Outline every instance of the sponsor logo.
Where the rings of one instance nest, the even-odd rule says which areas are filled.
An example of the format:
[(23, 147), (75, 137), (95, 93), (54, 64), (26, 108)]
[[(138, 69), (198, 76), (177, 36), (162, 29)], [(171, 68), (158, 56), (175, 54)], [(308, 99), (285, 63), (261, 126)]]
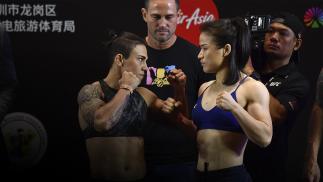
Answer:
[(317, 7), (312, 7), (307, 10), (304, 15), (304, 22), (306, 26), (314, 29), (319, 28), (323, 26), (323, 10), (321, 8)]
[(196, 45), (198, 45), (199, 33), (200, 35), (199, 26), (200, 24), (206, 21), (210, 21), (219, 19), (219, 16), (217, 8), (213, 0), (198, 0), (200, 1), (192, 0), (186, 0), (181, 2), (180, 8), (181, 10), (181, 14), (178, 20), (178, 24), (176, 32), (177, 34), (190, 42)]
[(268, 85), (272, 87), (275, 86), (277, 87), (280, 86), (281, 82), (272, 82)]

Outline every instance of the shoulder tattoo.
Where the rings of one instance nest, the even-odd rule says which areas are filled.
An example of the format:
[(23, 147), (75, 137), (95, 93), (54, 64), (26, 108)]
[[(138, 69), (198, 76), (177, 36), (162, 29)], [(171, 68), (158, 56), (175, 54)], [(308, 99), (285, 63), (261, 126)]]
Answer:
[(78, 99), (78, 104), (81, 105), (86, 102), (88, 102), (95, 98), (100, 99), (100, 94), (98, 86), (92, 85), (86, 85), (82, 87), (78, 95), (77, 101)]
[(95, 85), (85, 85), (79, 92), (77, 100), (78, 100), (80, 116), (88, 123), (91, 122), (93, 122), (94, 118), (95, 111), (101, 106), (104, 105), (104, 100), (103, 102), (100, 98), (100, 94), (99, 87)]

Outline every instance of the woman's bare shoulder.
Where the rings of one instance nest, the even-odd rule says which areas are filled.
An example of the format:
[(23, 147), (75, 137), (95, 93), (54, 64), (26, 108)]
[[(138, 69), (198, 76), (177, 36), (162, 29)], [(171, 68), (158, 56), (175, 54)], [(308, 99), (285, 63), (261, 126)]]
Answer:
[(200, 96), (207, 88), (208, 87), (217, 80), (212, 80), (207, 82), (206, 82), (201, 85), (199, 89), (198, 96)]
[(241, 84), (242, 89), (248, 96), (253, 97), (267, 97), (269, 93), (265, 85), (261, 82), (250, 77), (248, 77), (242, 85)]

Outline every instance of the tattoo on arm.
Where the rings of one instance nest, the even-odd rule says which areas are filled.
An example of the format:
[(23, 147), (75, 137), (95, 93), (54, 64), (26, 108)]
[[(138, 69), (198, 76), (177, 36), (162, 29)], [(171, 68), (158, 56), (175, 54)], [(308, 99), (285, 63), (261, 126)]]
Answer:
[(100, 97), (99, 87), (98, 86), (90, 85), (85, 85), (79, 92), (77, 100), (78, 100), (80, 116), (89, 124), (94, 121), (94, 116), (95, 112), (100, 106), (104, 105), (104, 101), (101, 100)]
[(78, 101), (79, 107), (80, 117), (82, 117), (88, 125), (93, 125), (95, 120), (95, 113), (99, 108), (103, 107), (104, 111), (109, 116), (110, 114), (110, 117), (106, 118), (104, 122), (106, 127), (104, 128), (107, 130), (111, 128), (116, 125), (119, 121), (123, 113), (129, 98), (129, 96), (128, 96), (123, 100), (119, 102), (121, 104), (116, 107), (115, 106), (111, 107), (112, 106), (105, 107), (106, 103), (101, 99), (100, 94), (99, 85), (85, 85), (80, 91), (78, 97)]
[(119, 121), (123, 113), (128, 101), (129, 97), (128, 95), (126, 98), (118, 108), (115, 109), (117, 110), (115, 110), (110, 118), (111, 119), (108, 119), (107, 123), (110, 123), (108, 128), (107, 129), (113, 128)]

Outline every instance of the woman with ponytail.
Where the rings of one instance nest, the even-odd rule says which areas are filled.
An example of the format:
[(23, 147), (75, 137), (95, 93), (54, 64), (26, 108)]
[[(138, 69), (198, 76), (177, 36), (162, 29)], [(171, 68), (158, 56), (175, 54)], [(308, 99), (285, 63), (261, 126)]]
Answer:
[(198, 155), (197, 174), (197, 181), (215, 181), (219, 182), (223, 181), (238, 182), (251, 181), (250, 177), (243, 165), (244, 150), (248, 140), (262, 147), (266, 147), (271, 142), (272, 134), (272, 124), (269, 109), (269, 94), (265, 86), (261, 83), (248, 76), (241, 71), (245, 65), (249, 57), (250, 49), (250, 33), (247, 26), (241, 18), (232, 18), (203, 23), (200, 28), (201, 33), (199, 42), (201, 49), (198, 57), (203, 67), (203, 71), (207, 73), (214, 73), (217, 79), (205, 83), (200, 87), (198, 100), (192, 111), (192, 115), (193, 123), (186, 119), (182, 119), (183, 124), (190, 125), (197, 130)]

